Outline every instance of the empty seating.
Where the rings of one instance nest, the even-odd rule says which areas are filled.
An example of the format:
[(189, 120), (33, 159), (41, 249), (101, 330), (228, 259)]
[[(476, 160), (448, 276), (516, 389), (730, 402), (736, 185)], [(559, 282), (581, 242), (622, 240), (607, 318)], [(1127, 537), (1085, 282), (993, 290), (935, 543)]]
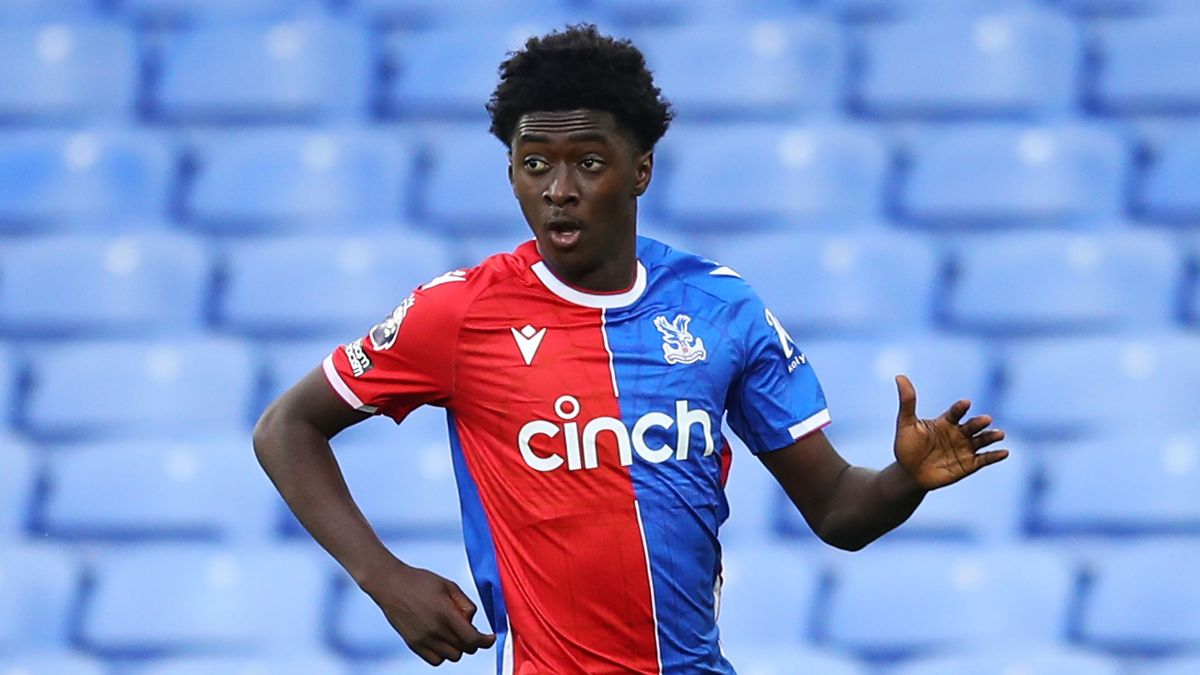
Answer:
[(250, 404), (256, 375), (248, 349), (238, 342), (223, 339), (190, 337), (176, 341), (79, 342), (40, 347), (30, 356), (31, 388), (23, 406), (22, 422), (28, 431), (44, 438), (83, 438), (118, 434), (123, 436), (188, 432), (210, 434), (223, 431), (245, 430), (249, 422)]
[(2, 437), (5, 431), (13, 422), (18, 389), (18, 363), (14, 354), (4, 345), (0, 343), (0, 437)]
[(529, 231), (507, 177), (508, 159), (506, 148), (500, 141), (486, 132), (484, 124), (467, 127), (440, 127), (426, 136), (425, 145), (429, 161), (427, 183), (419, 198), (417, 213), (429, 230), (435, 232), (449, 231), (486, 236), (509, 232), (518, 234)]
[(151, 99), (153, 114), (170, 121), (239, 121), (243, 120), (310, 121), (333, 115), (365, 112), (367, 105), (369, 58), (365, 34), (358, 26), (295, 20), (266, 25), (255, 23), (229, 23), (196, 26), (170, 36), (163, 45)]
[(886, 115), (909, 115), (1014, 114), (1065, 109), (1074, 102), (1074, 87), (1080, 50), (1078, 30), (1069, 19), (1049, 12), (1015, 11), (1006, 12), (925, 16), (866, 26), (861, 54), (862, 71), (853, 94), (853, 103), (865, 112)]
[(1179, 656), (1181, 657), (1165, 658), (1143, 668), (1144, 675), (1189, 675), (1196, 672), (1200, 672), (1200, 656)]
[(680, 27), (644, 31), (635, 36), (635, 43), (642, 49), (655, 80), (681, 117), (709, 118), (770, 116), (781, 117), (830, 108), (838, 99), (838, 82), (844, 61), (842, 40), (838, 24), (824, 19), (806, 18), (796, 20), (748, 22), (731, 21), (690, 24)]
[(186, 198), (186, 212), (191, 224), (199, 228), (236, 233), (248, 231), (303, 228), (307, 229), (348, 230), (359, 222), (391, 222), (401, 218), (411, 168), (406, 144), (396, 136), (364, 131), (311, 130), (246, 131), (214, 136), (199, 143), (195, 151), (197, 172)]
[(142, 21), (153, 24), (170, 24), (193, 23), (203, 21), (225, 22), (284, 18), (319, 8), (318, 0), (114, 0), (117, 9)]
[(1172, 15), (1101, 23), (1096, 33), (1096, 73), (1089, 92), (1092, 102), (1104, 110), (1123, 113), (1195, 112), (1200, 109), (1200, 75), (1193, 66), (1200, 57), (1200, 47), (1194, 37), (1200, 30), (1200, 15)]
[(444, 662), (435, 669), (415, 656), (407, 655), (395, 659), (369, 663), (359, 671), (360, 675), (431, 675), (435, 674), (454, 675), (492, 675), (497, 672), (497, 658), (494, 649), (478, 651), (475, 655), (466, 655), (458, 662)]
[(521, 23), (529, 21), (560, 27), (571, 20), (580, 21), (579, 8), (571, 4), (569, 0), (467, 0), (451, 5), (435, 0), (353, 0), (353, 4), (360, 12), (381, 23), (406, 28), (435, 29), (443, 25), (474, 24), (485, 26), (492, 24)]
[[(809, 639), (812, 628), (810, 618), (816, 601), (821, 569), (816, 561), (794, 546), (776, 543), (764, 543), (725, 547), (722, 553), (722, 585), (718, 603), (718, 623), (722, 643), (744, 654), (801, 645)], [(779, 574), (768, 573), (768, 570), (780, 570)]]
[(333, 656), (317, 652), (309, 654), (290, 654), (276, 656), (242, 657), (199, 656), (163, 659), (131, 671), (131, 675), (348, 675), (349, 669)]
[(786, 496), (769, 470), (756, 459), (726, 424), (722, 430), (725, 439), (730, 443), (733, 455), (727, 481), (724, 489), (729, 507), (729, 517), (720, 529), (720, 539), (723, 544), (741, 546), (769, 541), (773, 536), (779, 520), (778, 514)]
[(0, 547), (6, 542), (19, 536), (24, 532), (34, 492), (37, 469), (32, 451), (26, 444), (16, 438), (0, 432)]
[(790, 675), (796, 673), (819, 673), (823, 675), (866, 675), (867, 671), (865, 666), (848, 657), (798, 646), (774, 646), (767, 648), (747, 649), (741, 652), (725, 650), (725, 652), (738, 673), (749, 675)]
[(884, 195), (884, 183), (889, 160), (886, 148), (876, 134), (864, 128), (843, 124), (814, 124), (799, 126), (737, 124), (717, 127), (684, 126), (669, 131), (660, 147), (658, 172), (648, 191), (665, 217), (680, 221), (689, 229), (702, 228), (731, 232), (776, 228), (832, 230), (871, 222), (880, 216)]
[(55, 130), (14, 132), (9, 130), (0, 135), (0, 228), (5, 230), (99, 222), (103, 223), (160, 218), (165, 215), (173, 160), (168, 148), (148, 132), (83, 130), (72, 132)]
[(80, 654), (69, 652), (49, 652), (36, 651), (28, 653), (15, 653), (9, 652), (0, 657), (0, 673), (7, 675), (110, 675), (110, 670), (99, 660)]
[(242, 435), (193, 441), (126, 441), (76, 445), (54, 451), (47, 468), (48, 488), (38, 521), (37, 531), (65, 537), (108, 538), (198, 537), (229, 540), (267, 537), (275, 531), (281, 507), (277, 495), (255, 460), (250, 439)]
[(79, 567), (73, 555), (53, 547), (2, 543), (0, 547), (0, 649), (6, 655), (18, 650), (49, 650), (67, 647), (70, 637), (71, 619), (75, 606), (79, 583)]
[[(138, 67), (133, 33), (121, 26), (98, 22), (77, 22), (55, 23), (44, 22), (25, 25), (7, 25), (0, 29), (0, 119), (7, 121), (47, 121), (120, 120), (133, 113)], [(10, 21), (14, 16), (6, 5), (0, 7)]]
[(1151, 542), (1145, 545), (1114, 548), (1096, 560), (1091, 571), (1092, 581), (1084, 600), (1079, 634), (1084, 642), (1106, 650), (1153, 653), (1192, 647), (1200, 640), (1200, 587), (1191, 580), (1189, 574), (1200, 562), (1200, 547), (1193, 542)]
[(1184, 428), (1195, 428), (1197, 422), (1196, 401), (1200, 399), (1200, 340), (1193, 336), (1169, 334), (1163, 335), (1150, 334), (1140, 337), (1080, 337), (1037, 340), (1017, 344), (1005, 350), (1006, 387), (996, 415), (1009, 427), (1033, 434), (1052, 435), (1088, 433), (1095, 434), (1128, 427), (1134, 420), (1161, 419)]
[(1178, 313), (1176, 290), (1182, 275), (1183, 262), (1176, 246), (1145, 231), (1096, 236), (1043, 232), (976, 237), (960, 246), (956, 256), (955, 280), (945, 308), (950, 323), (956, 327), (984, 332), (1013, 334), (1054, 331), (1061, 332), (1112, 329), (1140, 329), (1168, 325)]
[(95, 586), (83, 611), (80, 638), (87, 648), (111, 655), (133, 655), (160, 652), (243, 652), (286, 649), (292, 653), (319, 647), (320, 620), (325, 592), (325, 563), (316, 551), (275, 548), (228, 549), (208, 546), (154, 544), (107, 553), (95, 563)]
[(1153, 220), (1190, 225), (1200, 216), (1200, 192), (1197, 188), (1200, 183), (1197, 178), (1200, 173), (1200, 127), (1189, 125), (1174, 133), (1170, 133), (1149, 149), (1150, 160), (1140, 181), (1136, 201), (1138, 212)]
[(793, 336), (835, 333), (896, 335), (925, 326), (929, 322), (936, 271), (936, 257), (923, 239), (904, 234), (879, 232), (860, 236), (819, 236), (808, 234), (774, 233), (741, 236), (733, 240), (717, 236), (696, 240), (697, 252), (731, 268), (744, 277)]
[(1118, 675), (1123, 672), (1116, 660), (1103, 655), (1049, 646), (1027, 645), (1009, 645), (1002, 648), (985, 648), (974, 654), (939, 656), (916, 660), (893, 671), (894, 675), (995, 675), (999, 673), (1020, 673), (1024, 675)]
[(300, 237), (239, 243), (228, 247), (225, 261), (227, 282), (217, 315), (224, 326), (242, 332), (266, 335), (342, 335), (344, 342), (365, 335), (372, 326), (385, 318), (413, 289), (452, 269), (449, 252), (445, 243), (428, 235), (412, 233), (369, 238)]
[(987, 125), (954, 125), (918, 134), (912, 145), (900, 196), (901, 215), (918, 223), (937, 226), (1042, 225), (1096, 224), (1115, 219), (1122, 200), (1126, 162), (1125, 149), (1118, 137), (1101, 127), (1081, 124), (1012, 125), (996, 123)]
[[(1074, 584), (1073, 574), (1064, 562), (1048, 552), (1030, 548), (986, 549), (975, 552), (955, 547), (899, 546), (846, 560), (837, 568), (824, 633), (832, 644), (871, 655), (897, 655), (919, 650), (957, 648), (1008, 640), (1053, 641), (1065, 636), (1069, 602)], [(921, 607), (919, 621), (912, 616), (912, 607)]]
[(102, 334), (136, 335), (199, 329), (210, 279), (208, 253), (200, 241), (176, 235), (157, 234), (121, 237), (63, 236), (19, 240), (0, 251), (0, 265), (5, 273), (0, 278), (0, 331), (25, 336), (69, 337)]

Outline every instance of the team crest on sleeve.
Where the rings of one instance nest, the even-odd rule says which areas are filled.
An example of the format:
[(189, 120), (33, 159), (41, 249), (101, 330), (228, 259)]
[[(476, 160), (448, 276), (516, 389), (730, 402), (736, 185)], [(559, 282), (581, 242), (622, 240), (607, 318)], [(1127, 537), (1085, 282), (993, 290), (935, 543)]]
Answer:
[(702, 339), (691, 334), (688, 329), (691, 319), (688, 315), (678, 314), (673, 321), (668, 322), (665, 316), (657, 316), (654, 320), (654, 325), (662, 335), (664, 358), (668, 364), (689, 364), (706, 359), (706, 350)]
[(374, 350), (379, 351), (387, 350), (394, 345), (399, 328), (407, 313), (414, 303), (415, 299), (413, 295), (409, 295), (401, 304), (396, 307), (386, 319), (372, 328), (369, 334), (370, 341)]

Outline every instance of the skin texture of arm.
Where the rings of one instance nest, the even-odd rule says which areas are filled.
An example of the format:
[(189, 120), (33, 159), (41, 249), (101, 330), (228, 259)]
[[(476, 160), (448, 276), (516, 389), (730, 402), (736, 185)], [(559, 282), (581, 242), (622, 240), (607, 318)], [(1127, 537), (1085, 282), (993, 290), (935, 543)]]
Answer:
[(1003, 431), (987, 429), (992, 420), (988, 415), (977, 416), (960, 423), (970, 406), (970, 401), (960, 400), (939, 417), (929, 420), (916, 418), (916, 391), (906, 376), (896, 377), (900, 402), (894, 451), (896, 462), (879, 471), (849, 465), (837, 452), (822, 431), (815, 432), (780, 450), (759, 455), (814, 532), (826, 543), (845, 550), (857, 551), (901, 524), (915, 511), (928, 491), (946, 486), (1007, 457), (1008, 450), (980, 452), (983, 448), (1004, 439)]
[(350, 407), (335, 394), (318, 367), (275, 401), (260, 418), (254, 432), (254, 449), (258, 461), (297, 518), (320, 545), (325, 548), (380, 607), (391, 624), (415, 653), (434, 666), (493, 645), (496, 636), (482, 634), (470, 623), (477, 608), (456, 584), (427, 570), (407, 566), (386, 548), (352, 499), (328, 440), (345, 428), (370, 417)]

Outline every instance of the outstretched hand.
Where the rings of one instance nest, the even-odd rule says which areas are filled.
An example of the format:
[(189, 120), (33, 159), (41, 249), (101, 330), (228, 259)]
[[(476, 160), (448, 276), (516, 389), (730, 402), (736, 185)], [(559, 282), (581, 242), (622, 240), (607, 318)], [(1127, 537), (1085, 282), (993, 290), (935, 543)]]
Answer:
[(989, 415), (980, 415), (960, 423), (972, 404), (967, 400), (959, 400), (936, 419), (921, 419), (916, 416), (916, 390), (906, 375), (897, 375), (896, 380), (899, 396), (899, 408), (894, 446), (896, 460), (911, 476), (921, 488), (928, 491), (949, 485), (989, 465), (1005, 459), (1009, 454), (1007, 450), (979, 451), (1005, 438), (1004, 431), (988, 428), (992, 421)]

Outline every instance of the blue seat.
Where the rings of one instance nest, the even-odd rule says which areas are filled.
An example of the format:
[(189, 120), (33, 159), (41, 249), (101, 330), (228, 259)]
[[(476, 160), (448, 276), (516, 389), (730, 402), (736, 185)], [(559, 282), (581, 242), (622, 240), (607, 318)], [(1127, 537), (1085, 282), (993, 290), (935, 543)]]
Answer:
[(1200, 182), (1197, 178), (1200, 173), (1200, 126), (1189, 125), (1174, 133), (1169, 133), (1159, 142), (1150, 147), (1150, 160), (1139, 182), (1136, 203), (1137, 211), (1152, 220), (1189, 225), (1193, 224), (1200, 215)]
[(1200, 671), (1200, 655), (1167, 658), (1154, 662), (1150, 665), (1145, 666), (1142, 670), (1142, 675), (1191, 675)]
[(198, 240), (177, 235), (155, 234), (118, 237), (74, 236), (19, 239), (0, 251), (0, 331), (21, 336), (71, 337), (102, 334), (127, 336), (194, 330), (201, 325), (210, 276), (207, 250)]
[(118, 11), (146, 23), (176, 25), (203, 22), (232, 22), (287, 18), (320, 8), (318, 0), (112, 0)]
[(879, 334), (894, 335), (923, 328), (930, 321), (937, 266), (935, 255), (923, 238), (894, 232), (882, 232), (852, 236), (820, 236), (802, 233), (747, 234), (731, 239), (717, 235), (695, 239), (697, 252), (733, 269), (750, 283), (791, 334), (796, 337), (826, 334)]
[(503, 228), (502, 232), (458, 239), (456, 243), (457, 254), (456, 259), (462, 267), (474, 267), (493, 254), (512, 251), (525, 242), (533, 238), (532, 233), (522, 219), (516, 219)]
[[(835, 572), (834, 584), (825, 619), (824, 634), (831, 644), (873, 656), (896, 656), (923, 650), (981, 646), (999, 641), (1056, 641), (1066, 634), (1069, 604), (1075, 582), (1071, 569), (1059, 558), (1046, 551), (1032, 548), (985, 548), (976, 550), (953, 546), (898, 546), (879, 549), (874, 555), (846, 558)], [(913, 620), (912, 607), (921, 607), (919, 620)]]
[(49, 650), (66, 647), (70, 639), (71, 619), (76, 606), (80, 575), (78, 562), (63, 550), (42, 545), (24, 545), (0, 544), (0, 649), (7, 654), (19, 649)]
[[(380, 609), (368, 596), (351, 583), (343, 583), (332, 604), (332, 640), (336, 646), (352, 654), (367, 656), (376, 656), (405, 653), (414, 661), (418, 658), (409, 653), (403, 640), (390, 625)], [(461, 543), (437, 542), (416, 542), (405, 540), (388, 544), (393, 553), (407, 564), (429, 570), (456, 583), (479, 609), (474, 619), (475, 626), (483, 632), (491, 632), (471, 576), (465, 552)], [(488, 650), (463, 660), (462, 664), (477, 662), (491, 663), (491, 669), (483, 672), (496, 673), (495, 650)]]
[(484, 236), (505, 233), (522, 234), (529, 231), (507, 177), (508, 158), (505, 146), (486, 132), (485, 124), (467, 127), (443, 127), (426, 138), (424, 145), (430, 161), (426, 186), (418, 198), (417, 212), (423, 225), (433, 232), (450, 231)]
[(247, 436), (207, 437), (197, 441), (117, 441), (69, 446), (56, 451), (47, 459), (47, 491), (38, 515), (37, 530), (61, 537), (112, 538), (196, 537), (211, 539), (260, 539), (275, 533), (281, 510), (279, 498), (255, 460), (250, 440)]
[(370, 662), (359, 671), (359, 675), (494, 675), (497, 671), (497, 660), (494, 648), (465, 656), (458, 662), (446, 662), (434, 668), (411, 654), (392, 659)]
[(1118, 661), (1106, 656), (1056, 646), (1022, 645), (1009, 645), (1001, 648), (984, 648), (976, 653), (928, 657), (904, 665), (892, 671), (890, 675), (995, 675), (999, 673), (1020, 673), (1024, 675), (1119, 675), (1123, 672)]
[[(352, 0), (352, 4), (359, 12), (384, 25), (402, 28), (438, 29), (444, 26), (477, 25), (482, 26), (530, 22), (560, 27), (572, 20), (576, 22), (582, 19), (580, 8), (570, 0), (462, 0), (453, 4), (448, 4), (439, 0)], [(497, 57), (493, 69), (503, 57), (503, 51)]]
[(1062, 111), (1074, 103), (1080, 48), (1079, 31), (1069, 19), (1057, 14), (1040, 11), (1015, 11), (994, 13), (927, 16), (871, 25), (865, 29), (859, 57), (863, 65), (852, 96), (852, 104), (871, 114), (929, 116), (975, 114), (1020, 114), (1038, 111)]
[(66, 439), (188, 432), (246, 431), (249, 420), (251, 398), (257, 375), (248, 349), (239, 342), (218, 338), (191, 338), (175, 341), (80, 342), (40, 347), (28, 354), (32, 385), (23, 406), (21, 421), (30, 434), (49, 439)]
[(1184, 265), (1177, 245), (1148, 233), (1125, 232), (1105, 235), (1080, 235), (1057, 232), (999, 234), (969, 240), (957, 250), (955, 276), (945, 308), (948, 321), (957, 328), (995, 334), (1016, 334), (1167, 327), (1178, 315), (1177, 289)]
[(1005, 225), (1058, 225), (1091, 224), (1113, 220), (1120, 210), (1125, 182), (1126, 152), (1120, 139), (1101, 126), (1074, 124), (1050, 124), (1039, 126), (994, 123), (970, 125), (955, 125), (918, 134), (913, 143), (900, 194), (901, 216), (924, 225), (948, 227)]
[(997, 414), (1006, 427), (1037, 435), (1096, 434), (1106, 429), (1119, 429), (1133, 420), (1162, 419), (1194, 426), (1200, 394), (1200, 340), (1193, 336), (1169, 334), (1152, 334), (1139, 337), (1089, 337), (1036, 340), (1014, 345), (1006, 350), (1006, 383)]
[(795, 646), (772, 646), (768, 648), (761, 647), (740, 652), (726, 650), (727, 655), (738, 672), (747, 675), (793, 675), (797, 673), (818, 673), (822, 675), (867, 675), (866, 666), (848, 657), (829, 652), (819, 651), (807, 647)]
[[(265, 365), (265, 392), (263, 404), (268, 404), (298, 382), (312, 370), (321, 367), (323, 359), (346, 341), (361, 336), (353, 335), (331, 335), (331, 336), (291, 341), (269, 342), (262, 344), (258, 356)], [(360, 331), (365, 335), (366, 329)]]
[(158, 653), (259, 652), (287, 649), (289, 653), (317, 650), (320, 646), (322, 609), (326, 592), (325, 562), (317, 551), (275, 547), (233, 549), (193, 544), (157, 544), (112, 551), (100, 557), (94, 565), (95, 585), (81, 618), (80, 641), (87, 648), (103, 654), (136, 656)]
[(0, 10), (10, 23), (25, 21), (38, 22), (52, 19), (57, 20), (65, 19), (92, 18), (96, 15), (96, 8), (94, 0), (0, 0)]
[[(648, 194), (658, 192), (656, 205), (663, 211), (660, 215), (686, 223), (687, 229), (718, 229), (727, 233), (775, 228), (840, 230), (849, 225), (860, 225), (878, 218), (883, 204), (885, 179), (889, 162), (888, 153), (879, 136), (865, 128), (842, 124), (812, 124), (801, 126), (735, 124), (731, 125), (693, 125), (671, 130), (661, 143), (659, 173)], [(757, 166), (759, 171), (745, 171), (747, 165)]]
[(28, 519), (38, 473), (38, 468), (32, 450), (23, 442), (15, 437), (0, 432), (0, 542), (16, 538), (24, 533)]
[(319, 652), (308, 654), (294, 654), (241, 657), (202, 656), (169, 658), (156, 661), (148, 665), (130, 670), (128, 675), (347, 675), (351, 672), (346, 665), (334, 656)]
[(826, 19), (810, 17), (781, 21), (745, 21), (701, 22), (639, 32), (634, 38), (654, 75), (655, 85), (660, 87), (681, 118), (791, 117), (804, 112), (829, 110), (839, 99), (839, 81), (842, 74), (842, 38), (838, 24)]
[(73, 652), (51, 653), (37, 651), (29, 653), (19, 653), (0, 656), (0, 673), (28, 675), (109, 675), (111, 671), (99, 660)]
[(1200, 30), (1200, 16), (1174, 15), (1161, 16), (1101, 23), (1096, 34), (1096, 72), (1088, 93), (1092, 102), (1103, 110), (1126, 114), (1194, 112), (1200, 108), (1200, 75), (1193, 66), (1200, 57), (1200, 47), (1194, 37)]
[[(0, 27), (0, 119), (7, 121), (36, 122), (93, 121), (104, 118), (119, 120), (133, 113), (138, 66), (133, 33), (122, 27), (105, 23), (72, 21), (64, 23), (38, 23)], [(4, 16), (11, 21), (14, 15), (8, 12)]]
[(724, 490), (729, 507), (729, 517), (720, 529), (720, 540), (723, 545), (752, 545), (770, 541), (775, 536), (778, 525), (780, 505), (786, 500), (786, 495), (773, 476), (736, 436), (726, 422), (722, 429), (723, 436), (731, 446), (732, 460)]
[[(799, 646), (808, 641), (812, 629), (811, 620), (820, 581), (821, 569), (813, 557), (794, 545), (778, 543), (763, 543), (724, 547), (722, 554), (722, 583), (718, 603), (718, 623), (722, 643), (728, 645), (736, 653), (750, 654), (762, 650)], [(787, 570), (787, 574), (772, 574), (768, 570)]]
[(299, 19), (270, 24), (226, 22), (194, 26), (166, 40), (159, 56), (158, 75), (152, 86), (151, 111), (156, 117), (172, 121), (215, 122), (258, 120), (287, 121), (310, 121), (331, 116), (362, 114), (367, 110), (370, 60), (365, 32), (351, 24), (338, 24)]
[(1200, 564), (1200, 548), (1194, 541), (1163, 541), (1143, 540), (1137, 544), (1118, 548), (1095, 560), (1091, 572), (1093, 579), (1083, 603), (1079, 635), (1083, 642), (1105, 650), (1154, 653), (1195, 647), (1200, 640), (1200, 585), (1193, 583), (1189, 573)]
[(843, 17), (856, 20), (901, 19), (913, 16), (932, 16), (974, 14), (1019, 8), (1028, 8), (1031, 3), (1026, 0), (816, 0), (818, 4)]
[(153, 220), (165, 216), (174, 160), (168, 148), (153, 134), (139, 131), (88, 131), (26, 130), (20, 132), (10, 131), (0, 134), (0, 229), (7, 230), (49, 226)]
[(426, 235), (413, 233), (365, 238), (298, 237), (240, 243), (227, 247), (225, 262), (227, 281), (217, 314), (221, 325), (240, 332), (276, 337), (304, 335), (341, 335), (344, 342), (364, 335), (416, 287), (452, 269), (449, 249), (442, 240)]
[(405, 206), (406, 187), (412, 171), (408, 147), (399, 137), (361, 130), (327, 131), (317, 129), (246, 132), (208, 138), (195, 149), (197, 174), (186, 198), (186, 215), (193, 227), (237, 233), (259, 230), (342, 229), (355, 222), (391, 222), (399, 219)]
[[(1186, 433), (1141, 433), (1128, 430), (1124, 433), (1055, 446), (1043, 455), (1041, 465), (1041, 488), (1036, 511), (1038, 529), (1056, 534), (1090, 534), (1200, 533), (1200, 502), (1197, 498), (1197, 487), (1200, 483), (1200, 446)], [(1103, 499), (1096, 495), (1112, 495), (1120, 498)]]

